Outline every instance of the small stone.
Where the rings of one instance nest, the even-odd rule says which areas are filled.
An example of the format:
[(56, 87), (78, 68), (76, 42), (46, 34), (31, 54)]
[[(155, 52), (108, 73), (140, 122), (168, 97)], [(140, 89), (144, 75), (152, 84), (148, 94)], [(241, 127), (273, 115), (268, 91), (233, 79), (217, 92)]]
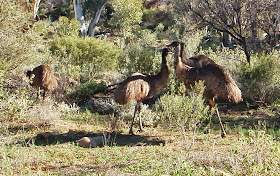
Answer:
[(102, 143), (105, 141), (103, 136), (98, 136), (96, 137), (91, 137), (93, 138), (88, 137), (84, 137), (78, 140), (77, 142), (79, 146), (87, 148), (99, 146), (104, 144)]

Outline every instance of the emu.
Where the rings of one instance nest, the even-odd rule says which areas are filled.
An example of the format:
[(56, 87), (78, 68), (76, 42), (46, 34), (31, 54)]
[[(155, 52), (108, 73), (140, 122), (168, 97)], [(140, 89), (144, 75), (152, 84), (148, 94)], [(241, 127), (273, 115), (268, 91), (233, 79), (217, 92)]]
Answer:
[[(175, 47), (174, 60), (175, 73), (179, 80), (183, 82), (187, 89), (191, 89), (191, 86), (195, 84), (195, 82), (200, 80), (204, 81), (205, 87), (203, 94), (208, 100), (211, 108), (214, 108), (216, 104), (214, 100), (217, 98), (222, 98), (230, 102), (237, 103), (243, 101), (241, 91), (236, 84), (229, 73), (221, 66), (217, 64), (207, 64), (200, 67), (192, 67), (188, 65), (184, 65), (178, 53), (182, 52), (179, 42), (172, 42), (168, 47)], [(221, 135), (222, 137), (226, 137), (226, 133), (223, 126), (218, 110), (216, 107), (216, 114), (219, 120), (219, 124), (222, 132)], [(211, 119), (210, 117), (209, 122), (209, 128), (210, 130)]]
[(159, 73), (155, 75), (148, 75), (140, 73), (135, 73), (120, 83), (119, 84), (114, 93), (114, 98), (115, 102), (116, 102), (123, 105), (135, 100), (137, 101), (135, 108), (133, 117), (129, 132), (129, 134), (134, 135), (133, 130), (134, 121), (136, 114), (137, 111), (139, 115), (139, 120), (140, 132), (144, 130), (143, 128), (141, 116), (140, 111), (141, 113), (141, 105), (143, 100), (153, 97), (154, 94), (158, 92), (163, 88), (166, 86), (169, 77), (170, 71), (167, 59), (167, 57), (169, 50), (168, 48), (164, 48), (162, 51), (162, 58), (161, 69)]
[(36, 75), (35, 76), (33, 79), (33, 83), (30, 83), (30, 85), (36, 88), (37, 88), (37, 99), (39, 98), (40, 94), (40, 89), (43, 89), (43, 100), (45, 100), (45, 98), (47, 91), (52, 91), (56, 89), (57, 87), (57, 79), (53, 74), (51, 70), (48, 66), (44, 65), (40, 65), (32, 70), (33, 71), (27, 71), (26, 75), (30, 80), (32, 75)]

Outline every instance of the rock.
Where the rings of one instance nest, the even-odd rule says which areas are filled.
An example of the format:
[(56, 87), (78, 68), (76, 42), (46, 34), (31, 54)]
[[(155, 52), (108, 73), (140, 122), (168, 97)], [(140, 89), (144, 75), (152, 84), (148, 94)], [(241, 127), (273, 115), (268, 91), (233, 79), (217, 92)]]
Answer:
[(105, 136), (98, 136), (96, 137), (84, 137), (78, 140), (77, 142), (79, 146), (87, 148), (99, 146), (103, 145), (105, 140), (104, 137)]

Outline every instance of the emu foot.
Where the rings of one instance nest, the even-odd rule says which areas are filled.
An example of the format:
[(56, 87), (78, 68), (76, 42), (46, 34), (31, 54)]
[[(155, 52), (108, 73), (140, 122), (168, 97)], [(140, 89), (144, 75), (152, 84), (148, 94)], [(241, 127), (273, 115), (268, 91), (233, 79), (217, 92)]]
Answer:
[(129, 132), (130, 135), (135, 135), (132, 129), (130, 129)]
[(221, 135), (222, 138), (225, 138), (226, 136), (226, 132), (222, 132)]
[(137, 131), (140, 132), (145, 132), (146, 131), (143, 127), (141, 130), (141, 128)]
[(211, 132), (210, 128), (206, 128), (204, 132), (204, 134), (210, 134)]

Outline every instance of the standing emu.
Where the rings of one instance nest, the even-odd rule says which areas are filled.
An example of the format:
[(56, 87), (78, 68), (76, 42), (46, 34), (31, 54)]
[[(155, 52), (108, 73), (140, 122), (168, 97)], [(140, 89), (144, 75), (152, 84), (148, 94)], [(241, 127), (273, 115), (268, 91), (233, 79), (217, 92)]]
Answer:
[(44, 101), (47, 91), (52, 91), (56, 89), (57, 87), (57, 79), (53, 74), (51, 70), (48, 66), (44, 65), (40, 65), (32, 70), (33, 71), (27, 71), (27, 73), (26, 74), (29, 79), (31, 79), (31, 77), (34, 73), (35, 77), (33, 79), (33, 83), (30, 83), (30, 85), (36, 87), (37, 89), (37, 99), (39, 98), (40, 94), (40, 89), (43, 89), (43, 99)]
[[(222, 98), (228, 101), (237, 103), (243, 101), (241, 91), (236, 84), (229, 73), (221, 66), (217, 64), (209, 64), (203, 65), (199, 67), (193, 67), (183, 64), (179, 53), (181, 53), (180, 42), (172, 42), (168, 47), (175, 47), (174, 62), (175, 71), (176, 75), (185, 85), (187, 89), (191, 89), (195, 82), (200, 80), (204, 81), (205, 87), (203, 94), (209, 101), (211, 108), (214, 108), (216, 104), (214, 100), (216, 98)], [(216, 113), (219, 120), (219, 123), (222, 131), (221, 136), (224, 137), (227, 135), (223, 127), (217, 107), (216, 109)], [(209, 120), (209, 128), (210, 130), (211, 117)]]
[(138, 111), (139, 115), (139, 119), (140, 131), (144, 131), (143, 127), (140, 113), (141, 109), (141, 104), (143, 100), (153, 97), (154, 94), (158, 92), (163, 88), (165, 87), (168, 81), (169, 76), (170, 72), (169, 67), (167, 60), (167, 57), (169, 50), (168, 48), (164, 48), (162, 52), (162, 60), (161, 69), (159, 73), (155, 75), (148, 75), (139, 73), (135, 73), (133, 74), (122, 82), (119, 85), (116, 89), (114, 93), (114, 98), (115, 102), (124, 105), (134, 100), (138, 101), (135, 107), (134, 114), (129, 132), (129, 134), (134, 135), (133, 130), (134, 120), (136, 115), (136, 111)]

